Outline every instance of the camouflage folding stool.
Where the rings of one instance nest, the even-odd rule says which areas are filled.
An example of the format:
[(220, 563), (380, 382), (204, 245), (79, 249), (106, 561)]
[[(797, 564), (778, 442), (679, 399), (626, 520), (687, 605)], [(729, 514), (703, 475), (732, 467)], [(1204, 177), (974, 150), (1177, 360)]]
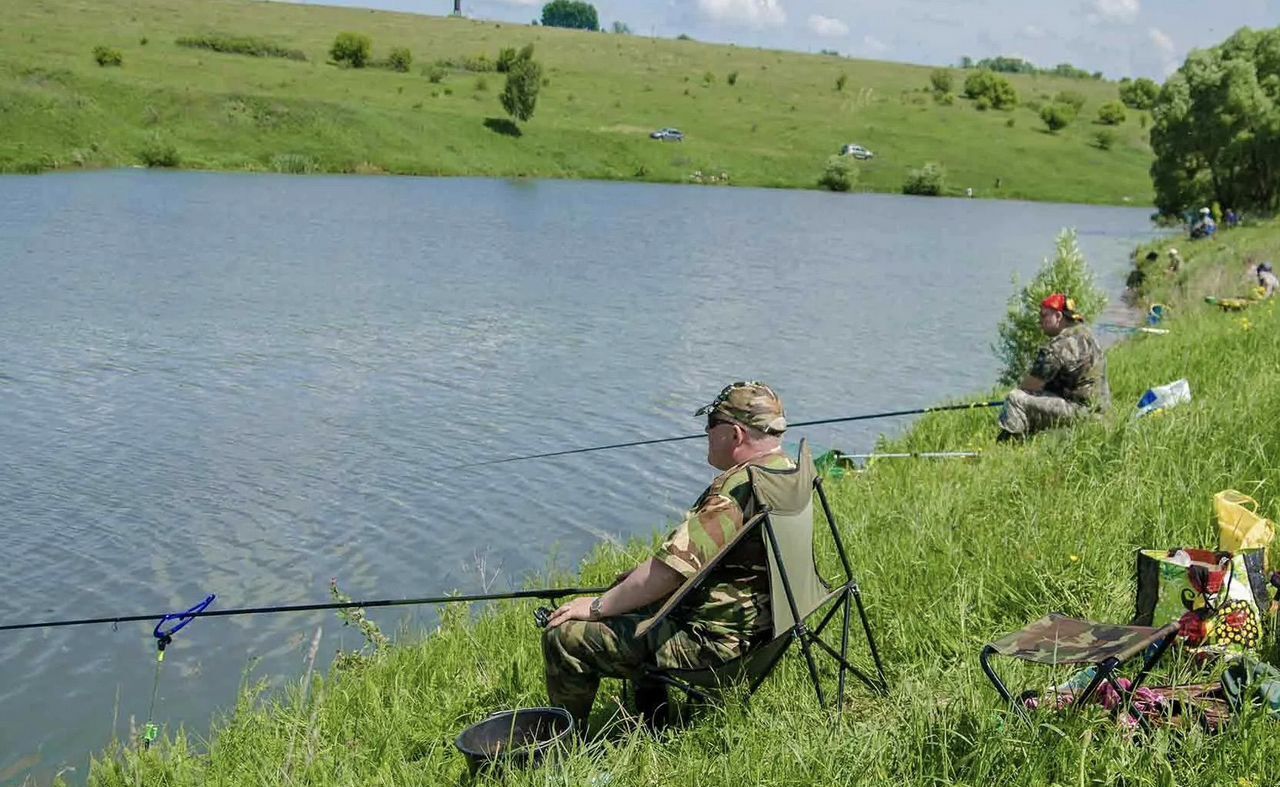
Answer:
[[(888, 693), (887, 682), (858, 587), (819, 475), (806, 442), (801, 442), (795, 469), (776, 469), (754, 466), (748, 468), (754, 499), (747, 522), (718, 555), (678, 588), (654, 615), (640, 624), (635, 635), (641, 637), (676, 608), (691, 591), (697, 588), (737, 543), (746, 538), (764, 538), (768, 562), (771, 627), (768, 640), (757, 645), (742, 656), (706, 669), (646, 669), (647, 678), (679, 689), (704, 701), (730, 683), (749, 681), (747, 701), (772, 672), (793, 642), (801, 646), (820, 706), (827, 705), (814, 655), (821, 649), (838, 664), (836, 708), (842, 707), (847, 673), (851, 673), (878, 694)], [(843, 571), (843, 582), (833, 588), (819, 574), (814, 554), (814, 492), (825, 515)], [(850, 663), (847, 657), (852, 604), (857, 609), (875, 670), (874, 677)], [(843, 612), (839, 651), (820, 638), (838, 612)], [(805, 621), (834, 600), (816, 628), (808, 628)]]
[[(1120, 708), (1132, 714), (1145, 726), (1145, 719), (1132, 710), (1132, 697), (1171, 645), (1179, 631), (1177, 623), (1172, 623), (1160, 628), (1100, 623), (1066, 617), (1058, 613), (1051, 613), (1018, 631), (1008, 634), (985, 646), (980, 657), (981, 667), (1002, 698), (1020, 712), (1026, 712), (1021, 701), (1036, 692), (1027, 692), (1015, 699), (990, 664), (990, 657), (996, 654), (1046, 666), (1073, 665), (1094, 665), (1094, 673), (1089, 683), (1073, 700), (1073, 707), (1084, 706), (1105, 682), (1120, 696)], [(1142, 668), (1126, 689), (1117, 680), (1117, 673), (1124, 664), (1145, 651)]]

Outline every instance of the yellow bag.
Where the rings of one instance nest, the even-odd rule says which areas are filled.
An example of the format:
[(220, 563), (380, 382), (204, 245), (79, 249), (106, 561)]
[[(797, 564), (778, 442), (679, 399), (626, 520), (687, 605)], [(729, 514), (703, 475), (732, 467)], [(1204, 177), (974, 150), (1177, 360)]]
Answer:
[(1218, 520), (1219, 530), (1219, 549), (1234, 552), (1256, 548), (1269, 549), (1275, 535), (1274, 523), (1256, 513), (1258, 505), (1254, 499), (1235, 490), (1227, 489), (1214, 495), (1214, 509)]

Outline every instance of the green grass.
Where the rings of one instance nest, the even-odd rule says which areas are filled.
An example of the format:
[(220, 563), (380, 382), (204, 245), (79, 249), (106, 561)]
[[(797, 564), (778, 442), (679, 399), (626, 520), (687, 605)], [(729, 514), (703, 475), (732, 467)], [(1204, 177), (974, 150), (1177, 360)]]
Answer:
[[(946, 107), (933, 102), (927, 67), (707, 44), (299, 4), (226, 0), (180, 3), (169, 0), (25, 0), (6, 9), (0, 35), (0, 171), (33, 172), (50, 169), (136, 165), (148, 140), (158, 132), (177, 147), (183, 168), (270, 171), (277, 156), (304, 156), (316, 171), (587, 178), (690, 182), (694, 172), (727, 174), (732, 185), (815, 188), (826, 161), (845, 142), (864, 144), (878, 155), (860, 166), (859, 188), (896, 193), (911, 170), (933, 160), (946, 166), (948, 194), (974, 188), (978, 196), (1081, 202), (1150, 204), (1152, 193), (1147, 172), (1152, 155), (1136, 112), (1117, 131), (1115, 147), (1105, 152), (1089, 144), (1095, 125), (1083, 119), (1057, 134), (1047, 134), (1034, 108), (981, 112), (963, 98)], [(477, 90), (474, 75), (454, 68), (436, 85), (425, 76), (436, 61), (459, 62), (534, 42), (547, 79), (535, 116), (519, 137), (491, 130), (484, 120), (505, 117), (498, 102), (502, 75), (491, 73), (487, 90)], [(405, 75), (382, 69), (342, 69), (326, 63), (333, 38), (343, 30), (369, 34), (378, 60), (396, 46), (412, 50), (414, 67)], [(1065, 88), (1085, 95), (1084, 119), (1118, 94), (1114, 83), (1041, 76), (1012, 76), (1023, 102), (1045, 102)], [(273, 48), (305, 54), (307, 61), (229, 54), (177, 45), (187, 37), (211, 41), (270, 41)], [(115, 47), (124, 55), (121, 68), (100, 68), (90, 55), (96, 45)], [(668, 125), (687, 132), (684, 144), (651, 142), (647, 132)]]
[[(1098, 711), (1071, 718), (1044, 714), (1030, 727), (1005, 712), (976, 661), (983, 643), (1053, 610), (1105, 621), (1127, 621), (1134, 611), (1133, 550), (1143, 547), (1214, 545), (1210, 495), (1230, 486), (1258, 497), (1267, 516), (1280, 516), (1280, 425), (1274, 396), (1280, 388), (1280, 317), (1273, 302), (1250, 308), (1248, 322), (1201, 303), (1196, 281), (1243, 292), (1246, 283), (1233, 255), (1280, 252), (1280, 224), (1234, 231), (1212, 244), (1179, 244), (1188, 260), (1185, 280), (1151, 279), (1151, 295), (1172, 305), (1169, 336), (1140, 336), (1108, 353), (1116, 408), (1105, 421), (1039, 436), (1024, 445), (995, 445), (992, 411), (932, 414), (887, 448), (913, 450), (982, 448), (982, 459), (970, 462), (882, 461), (863, 474), (831, 484), (833, 497), (892, 680), (892, 697), (882, 700), (856, 688), (839, 719), (816, 708), (801, 659), (793, 653), (748, 709), (735, 701), (694, 714), (688, 727), (653, 738), (614, 716), (618, 684), (606, 683), (593, 723), (605, 733), (542, 769), (508, 775), (510, 785), (1070, 784), (1129, 785), (1266, 785), (1280, 783), (1280, 739), (1275, 722), (1251, 713), (1219, 735), (1163, 730), (1134, 742)], [(497, 708), (544, 703), (541, 657), (528, 603), (510, 603), (485, 608), (444, 610), (440, 629), (421, 639), (404, 633), (399, 645), (359, 671), (314, 678), (305, 698), (300, 686), (270, 695), (250, 688), (206, 743), (182, 738), (150, 752), (112, 750), (95, 764), (90, 782), (96, 785), (429, 785), (459, 782), (465, 767), (450, 743), (459, 730)], [(638, 541), (622, 551), (605, 547), (582, 563), (580, 576), (555, 575), (544, 580), (603, 583), (652, 547)], [(1146, 388), (1186, 376), (1195, 401), (1155, 417), (1133, 420), (1133, 406)], [(1170, 667), (1185, 674), (1189, 665), (1175, 658)], [(822, 549), (819, 562), (832, 565), (831, 549)]]

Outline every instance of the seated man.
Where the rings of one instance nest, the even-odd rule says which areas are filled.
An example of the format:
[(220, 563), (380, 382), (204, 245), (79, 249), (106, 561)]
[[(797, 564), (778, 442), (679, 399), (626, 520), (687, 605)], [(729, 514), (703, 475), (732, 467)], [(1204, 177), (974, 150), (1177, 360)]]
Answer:
[[(782, 402), (773, 390), (762, 383), (737, 383), (725, 387), (712, 403), (694, 413), (707, 416), (707, 462), (721, 472), (699, 497), (682, 522), (670, 533), (652, 557), (636, 566), (600, 597), (580, 597), (559, 607), (550, 617), (543, 639), (549, 701), (570, 711), (583, 732), (602, 676), (637, 679), (646, 664), (665, 669), (710, 667), (744, 654), (758, 639), (767, 638), (770, 624), (768, 567), (763, 538), (748, 537), (735, 546), (681, 605), (643, 638), (635, 638), (636, 626), (655, 612), (662, 601), (713, 559), (742, 527), (754, 507), (747, 465), (784, 469), (795, 465), (782, 451), (781, 436), (787, 427)], [(658, 710), (666, 696), (663, 685), (637, 685), (637, 700), (646, 715)]]
[(1109, 408), (1111, 396), (1107, 379), (1105, 354), (1074, 308), (1074, 303), (1062, 294), (1052, 294), (1041, 303), (1040, 327), (1051, 340), (1038, 353), (1027, 376), (1007, 397), (1000, 418), (999, 441), (1026, 436), (1042, 429), (1064, 425)]

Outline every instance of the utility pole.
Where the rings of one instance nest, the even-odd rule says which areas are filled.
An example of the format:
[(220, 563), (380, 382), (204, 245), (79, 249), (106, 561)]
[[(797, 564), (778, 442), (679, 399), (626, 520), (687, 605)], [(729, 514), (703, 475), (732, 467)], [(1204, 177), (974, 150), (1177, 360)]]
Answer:
[(454, 4), (453, 13), (454, 16), (462, 16), (461, 0), (454, 0)]

